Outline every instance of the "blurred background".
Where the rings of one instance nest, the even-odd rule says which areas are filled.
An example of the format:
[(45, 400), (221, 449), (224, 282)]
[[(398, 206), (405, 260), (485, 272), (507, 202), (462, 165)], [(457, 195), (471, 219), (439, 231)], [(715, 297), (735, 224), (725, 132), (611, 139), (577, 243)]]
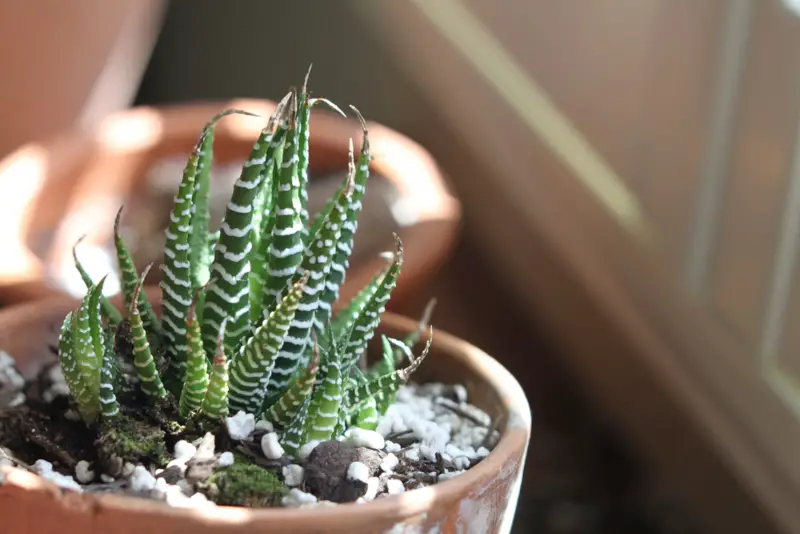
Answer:
[[(25, 228), (9, 236), (0, 281), (15, 289), (0, 296), (9, 301), (71, 285), (60, 273), (65, 255), (53, 243), (68, 242), (71, 209), (108, 210), (78, 198), (81, 144), (68, 134), (102, 126), (109, 114), (134, 106), (172, 106), (242, 98), (277, 99), (313, 65), (314, 93), (358, 107), (367, 118), (408, 136), (429, 151), (442, 173), (426, 186), (438, 203), (426, 217), (402, 207), (403, 187), (390, 180), (375, 218), (377, 229), (400, 225), (419, 237), (417, 281), (393, 305), (395, 310), (418, 316), (430, 294), (439, 298), (434, 324), (481, 347), (508, 367), (524, 386), (533, 409), (534, 431), (514, 531), (545, 533), (747, 533), (800, 532), (800, 328), (800, 281), (797, 276), (800, 229), (800, 4), (789, 0), (417, 0), (263, 1), (159, 0), (41, 0), (33, 2), (0, 1), (0, 64), (5, 79), (0, 89), (0, 155), (25, 147), (0, 164), (1, 226)], [(67, 177), (57, 183), (18, 178), (46, 165)], [(93, 177), (108, 186), (106, 205), (117, 193), (107, 172)], [(364, 249), (383, 246), (364, 237)]]

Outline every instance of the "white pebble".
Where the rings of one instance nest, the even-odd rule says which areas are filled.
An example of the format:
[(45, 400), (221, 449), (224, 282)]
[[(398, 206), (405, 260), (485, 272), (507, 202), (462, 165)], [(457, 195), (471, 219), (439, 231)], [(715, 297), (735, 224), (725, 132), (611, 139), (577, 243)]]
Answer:
[(453, 391), (457, 399), (460, 404), (466, 403), (468, 399), (468, 394), (466, 389), (462, 384), (457, 384), (453, 386)]
[(175, 443), (174, 450), (174, 459), (190, 459), (196, 455), (197, 451), (197, 447), (187, 441), (183, 440), (179, 440), (179, 441)]
[(465, 456), (458, 456), (453, 459), (453, 463), (456, 469), (461, 470), (465, 470), (469, 468), (471, 464), (471, 462), (469, 458)]
[(198, 507), (215, 507), (217, 504), (209, 500), (205, 494), (199, 492), (194, 494), (190, 497), (190, 501), (191, 501)]
[(384, 448), (385, 444), (385, 438), (379, 433), (377, 431), (367, 430), (357, 427), (352, 427), (345, 432), (346, 441), (350, 444), (356, 447), (365, 447), (380, 450)]
[(384, 450), (389, 453), (395, 453), (399, 452), (402, 448), (400, 445), (394, 442), (387, 440), (385, 442)]
[(63, 475), (53, 470), (50, 462), (40, 459), (35, 462), (32, 469), (43, 478), (62, 488), (78, 491), (82, 491), (81, 486), (70, 476)]
[(145, 492), (150, 491), (155, 487), (156, 481), (155, 477), (143, 466), (136, 466), (130, 479), (131, 489), (136, 492)]
[(385, 456), (380, 465), (381, 470), (387, 473), (391, 473), (398, 464), (399, 460), (395, 454), (390, 453)]
[(356, 499), (355, 504), (363, 504), (367, 502), (363, 497), (360, 497)]
[(164, 478), (156, 478), (153, 490), (154, 491), (160, 494), (166, 494), (169, 486)]
[(20, 392), (14, 395), (14, 397), (6, 404), (10, 408), (17, 407), (22, 405), (26, 402), (26, 398), (25, 394)]
[(433, 448), (423, 444), (420, 446), (419, 450), (422, 456), (426, 459), (430, 461), (436, 461), (437, 458), (436, 455), (438, 451)]
[(80, 483), (84, 484), (88, 484), (94, 480), (95, 474), (91, 469), (90, 463), (82, 460), (77, 463), (75, 469), (75, 476)]
[(133, 473), (136, 466), (130, 462), (126, 462), (123, 466), (122, 472), (122, 476), (127, 478), (131, 476)]
[(256, 430), (263, 430), (267, 432), (272, 432), (274, 429), (273, 423), (269, 421), (264, 419), (260, 419), (260, 420), (256, 422), (255, 427)]
[(284, 481), (286, 485), (290, 487), (294, 487), (298, 486), (303, 483), (304, 475), (304, 469), (302, 466), (295, 464), (290, 464), (282, 468), (282, 473), (284, 477)]
[(0, 458), (0, 468), (8, 467), (12, 467), (15, 465), (14, 464), (10, 459), (6, 458)]
[(65, 419), (69, 420), (70, 421), (77, 422), (81, 420), (81, 418), (77, 411), (76, 411), (72, 409), (68, 409), (64, 414)]
[[(172, 460), (167, 464), (166, 468), (179, 467), (182, 473), (187, 469), (187, 463), (192, 458), (177, 458)], [(157, 475), (164, 471), (160, 469), (156, 471)]]
[(232, 452), (227, 451), (220, 454), (217, 463), (218, 467), (228, 467), (234, 464), (234, 456)]
[(306, 460), (313, 450), (319, 445), (320, 441), (316, 440), (311, 440), (300, 447), (297, 454), (298, 459), (302, 460)]
[(398, 479), (389, 479), (386, 484), (387, 486), (387, 492), (391, 495), (402, 493), (405, 491), (405, 488), (402, 481)]
[(370, 501), (374, 500), (377, 495), (380, 486), (380, 482), (379, 478), (375, 477), (370, 477), (367, 481), (367, 489), (363, 497), (364, 501)]
[(406, 450), (403, 453), (405, 457), (406, 458), (412, 461), (419, 461), (420, 457), (419, 450), (420, 449), (416, 447), (412, 447)]
[(486, 457), (490, 454), (490, 451), (486, 448), (482, 446), (478, 448), (476, 452), (476, 456), (481, 459), (485, 458)]
[(312, 494), (304, 492), (296, 488), (292, 488), (288, 494), (282, 500), (282, 505), (286, 507), (297, 507), (305, 505), (317, 503), (317, 497)]
[(366, 482), (370, 477), (370, 471), (368, 466), (363, 463), (358, 461), (354, 461), (349, 465), (346, 476), (348, 480)]
[(261, 439), (261, 448), (266, 458), (275, 460), (280, 458), (284, 455), (284, 451), (278, 440), (278, 435), (274, 432), (270, 432), (263, 435)]
[(106, 484), (114, 483), (115, 479), (115, 478), (111, 476), (104, 473), (103, 472), (100, 476), (101, 481)]
[(248, 414), (242, 411), (238, 411), (234, 416), (225, 418), (226, 425), (230, 438), (236, 440), (241, 441), (247, 439), (253, 432), (255, 428), (255, 419), (253, 414)]

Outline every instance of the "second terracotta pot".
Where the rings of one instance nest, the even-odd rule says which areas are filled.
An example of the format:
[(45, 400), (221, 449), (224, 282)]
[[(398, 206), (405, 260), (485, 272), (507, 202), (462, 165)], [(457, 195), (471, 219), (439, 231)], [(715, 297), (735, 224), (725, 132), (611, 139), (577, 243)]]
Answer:
[[(77, 275), (71, 267), (71, 246), (83, 235), (87, 236), (79, 250), (84, 262), (97, 262), (101, 250), (109, 251), (115, 212), (124, 203), (123, 226), (149, 229), (138, 240), (140, 246), (150, 245), (148, 261), (161, 260), (152, 254), (163, 234), (160, 227), (150, 232), (169, 208), (152, 207), (159, 199), (153, 194), (155, 169), (169, 167), (173, 173), (181, 170), (170, 163), (182, 163), (207, 120), (222, 108), (238, 108), (257, 113), (263, 118), (230, 116), (218, 124), (215, 146), (215, 162), (230, 169), (245, 159), (265, 120), (275, 108), (272, 102), (257, 100), (236, 101), (157, 108), (139, 108), (112, 115), (91, 132), (69, 132), (46, 142), (25, 146), (0, 163), (0, 189), (4, 193), (0, 215), (0, 238), (4, 245), (5, 260), (0, 268), (0, 306), (76, 287)], [(405, 295), (422, 285), (451, 252), (460, 222), (460, 204), (450, 195), (445, 179), (430, 155), (416, 143), (386, 127), (370, 122), (370, 141), (374, 157), (371, 170), (376, 179), (368, 187), (356, 242), (356, 251), (342, 295), (346, 298), (367, 281), (382, 264), (375, 252), (391, 248), (391, 231), (397, 231), (405, 243), (406, 257), (403, 277), (396, 291), (395, 302), (402, 302)], [(359, 123), (323, 112), (312, 114), (310, 168), (312, 205), (333, 190), (316, 178), (346, 171), (348, 140), (352, 137), (358, 151), (362, 135)], [(104, 261), (99, 261), (99, 270), (105, 269)], [(359, 255), (359, 248), (369, 253)]]

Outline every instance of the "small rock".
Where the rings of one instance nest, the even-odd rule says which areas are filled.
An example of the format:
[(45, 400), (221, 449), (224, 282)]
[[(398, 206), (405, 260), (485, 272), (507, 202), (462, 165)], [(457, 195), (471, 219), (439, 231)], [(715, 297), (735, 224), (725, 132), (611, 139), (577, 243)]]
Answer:
[(352, 427), (345, 432), (345, 441), (356, 447), (365, 447), (378, 450), (384, 449), (385, 444), (385, 439), (381, 434), (375, 431), (362, 429), (358, 427)]
[(156, 481), (155, 477), (143, 466), (136, 466), (130, 479), (131, 489), (136, 492), (145, 492), (150, 491), (155, 487)]
[(77, 463), (75, 469), (75, 476), (80, 483), (84, 484), (88, 484), (94, 480), (95, 476), (95, 472), (91, 470), (90, 463), (82, 460)]
[(214, 457), (208, 458), (199, 458), (195, 457), (188, 462), (185, 474), (186, 480), (192, 483), (202, 482), (208, 480), (213, 474), (218, 461)]
[(295, 464), (290, 464), (282, 468), (282, 473), (284, 477), (284, 482), (287, 486), (292, 487), (300, 486), (303, 482), (305, 470), (302, 466)]
[(282, 501), (282, 505), (286, 507), (299, 507), (304, 505), (313, 504), (318, 501), (317, 497), (312, 494), (304, 492), (296, 488), (292, 488), (287, 496), (283, 497)]
[(387, 483), (387, 492), (391, 495), (402, 493), (406, 490), (401, 480), (392, 478), (394, 479), (388, 479)]
[(197, 452), (197, 447), (196, 447), (187, 441), (183, 440), (179, 440), (179, 441), (175, 443), (174, 450), (174, 459), (185, 459), (187, 460), (195, 456)]
[(178, 466), (168, 466), (167, 468), (157, 475), (157, 478), (161, 478), (165, 480), (169, 484), (176, 484), (178, 481), (183, 479), (183, 473), (185, 469)]
[(238, 411), (234, 416), (225, 418), (225, 421), (229, 436), (234, 440), (242, 441), (248, 438), (253, 432), (255, 428), (255, 419), (253, 414), (248, 414), (242, 411)]
[(459, 404), (467, 403), (468, 398), (468, 393), (466, 389), (463, 385), (459, 384), (455, 384), (453, 387), (453, 392), (456, 399)]
[(419, 461), (420, 457), (420, 453), (419, 448), (415, 447), (410, 448), (403, 452), (403, 454), (406, 459), (413, 461)]
[(115, 482), (115, 478), (107, 474), (103, 473), (101, 473), (100, 478), (102, 483), (109, 484)]
[(318, 444), (309, 456), (306, 464), (304, 481), (306, 489), (322, 500), (328, 500), (339, 503), (352, 502), (365, 493), (367, 486), (365, 482), (358, 480), (348, 480), (347, 475), (349, 467), (354, 461), (359, 461), (359, 451), (349, 444), (333, 440), (329, 440)]
[(152, 491), (156, 492), (158, 495), (162, 496), (166, 495), (169, 486), (167, 482), (164, 478), (156, 478), (154, 486)]
[(437, 455), (436, 457), (438, 451), (431, 447), (424, 445), (420, 445), (419, 450), (421, 456), (430, 461), (435, 462), (437, 459)]
[(0, 458), (0, 468), (9, 467), (14, 467), (15, 464), (10, 459), (6, 458)]
[(284, 455), (284, 451), (278, 440), (278, 435), (274, 432), (270, 432), (263, 435), (261, 439), (261, 447), (265, 457), (268, 459), (275, 460), (280, 458)]
[(384, 450), (389, 453), (395, 453), (400, 452), (401, 448), (402, 447), (398, 444), (392, 441), (386, 440), (385, 443)]
[(380, 465), (381, 470), (386, 473), (390, 473), (398, 466), (399, 460), (395, 454), (389, 453), (384, 458)]
[(353, 481), (360, 481), (366, 483), (370, 476), (370, 471), (368, 467), (364, 464), (358, 461), (353, 461), (349, 466), (347, 472), (347, 479)]
[(194, 456), (197, 459), (210, 459), (214, 457), (215, 447), (215, 438), (214, 434), (207, 432), (204, 436), (199, 442), (197, 446), (197, 451)]
[(53, 470), (50, 462), (41, 459), (36, 461), (32, 467), (34, 472), (35, 472), (44, 479), (49, 481), (58, 486), (65, 489), (69, 489), (77, 491), (82, 491), (81, 486), (70, 476), (66, 476)]
[(220, 454), (220, 455), (217, 461), (217, 466), (221, 468), (232, 466), (234, 462), (234, 456), (232, 452), (227, 451)]
[(255, 427), (256, 430), (262, 430), (268, 432), (272, 432), (274, 429), (273, 423), (264, 419), (260, 419), (260, 420), (256, 422)]
[(366, 501), (370, 501), (374, 500), (377, 495), (380, 488), (380, 482), (379, 478), (375, 477), (370, 477), (367, 481), (367, 489), (362, 498)]
[(132, 463), (128, 462), (124, 463), (121, 473), (122, 475), (123, 476), (127, 478), (130, 477), (133, 473), (136, 466)]
[(77, 411), (76, 411), (72, 409), (68, 409), (64, 414), (65, 419), (66, 419), (73, 422), (78, 422), (82, 419), (81, 418)]

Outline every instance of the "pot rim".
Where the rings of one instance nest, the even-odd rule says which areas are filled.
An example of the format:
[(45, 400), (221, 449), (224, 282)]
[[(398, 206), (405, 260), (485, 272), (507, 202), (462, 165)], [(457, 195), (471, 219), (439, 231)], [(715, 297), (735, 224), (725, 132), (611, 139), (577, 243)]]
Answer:
[[(486, 480), (490, 480), (503, 470), (507, 460), (521, 454), (521, 461), (504, 523), (513, 519), (531, 427), (531, 413), (524, 391), (513, 375), (496, 360), (478, 348), (446, 332), (436, 330), (434, 334), (434, 341), (456, 364), (468, 367), (486, 383), (498, 396), (505, 412), (504, 426), (500, 430), (500, 439), (489, 455), (464, 473), (437, 484), (360, 504), (353, 503), (307, 508), (268, 508), (256, 509), (222, 506), (206, 509), (175, 508), (159, 502), (125, 496), (62, 492), (57, 486), (33, 473), (14, 467), (0, 469), (5, 478), (4, 484), (30, 491), (47, 493), (66, 504), (82, 507), (102, 508), (109, 512), (116, 510), (126, 510), (190, 521), (202, 520), (211, 524), (226, 525), (238, 525), (279, 520), (283, 522), (307, 518), (310, 513), (320, 520), (328, 518), (357, 517), (365, 513), (376, 515), (397, 515), (398, 508), (408, 515), (425, 514), (439, 497), (445, 494), (467, 494), (469, 488)], [(35, 321), (43, 308), (76, 304), (77, 300), (69, 297), (57, 296), (40, 301), (15, 305), (0, 311), (0, 326), (12, 315), (30, 316)], [(417, 322), (407, 317), (385, 311), (380, 323), (394, 329), (409, 331), (417, 328)]]

